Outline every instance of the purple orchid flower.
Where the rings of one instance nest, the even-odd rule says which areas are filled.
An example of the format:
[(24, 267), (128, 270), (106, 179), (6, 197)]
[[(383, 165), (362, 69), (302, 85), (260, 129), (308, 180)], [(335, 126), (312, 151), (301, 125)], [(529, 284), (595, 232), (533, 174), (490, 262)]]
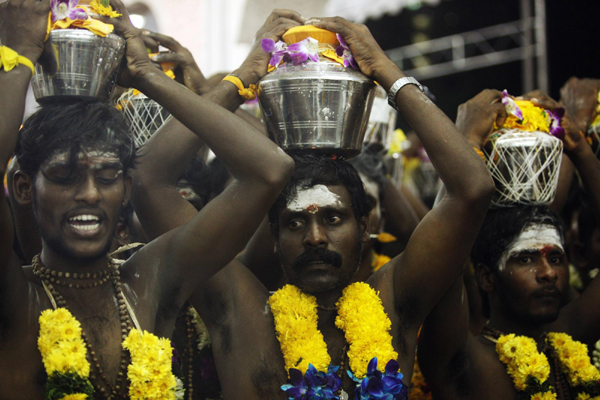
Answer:
[(355, 400), (404, 400), (408, 399), (408, 387), (402, 382), (403, 374), (399, 373), (399, 364), (394, 360), (390, 360), (386, 366), (384, 374), (377, 369), (377, 357), (374, 357), (369, 363), (366, 376), (362, 379), (357, 378), (348, 370), (348, 374), (357, 384), (355, 391)]
[(88, 15), (84, 10), (77, 7), (79, 0), (51, 0), (50, 4), (52, 15), (52, 24), (59, 20), (62, 20), (68, 18), (72, 20), (84, 20), (88, 19)]
[(352, 66), (352, 68), (359, 69), (355, 62), (352, 54), (349, 47), (346, 43), (342, 36), (338, 34), (335, 34), (340, 44), (336, 49), (336, 54), (343, 59), (344, 67)]
[(308, 400), (331, 399), (340, 400), (335, 394), (341, 387), (341, 379), (336, 373), (340, 367), (330, 366), (327, 372), (320, 372), (310, 363), (309, 367), (304, 377), (301, 371), (293, 368), (289, 370), (290, 384), (282, 385), (281, 389), (286, 392), (289, 400)]
[(505, 107), (508, 114), (512, 114), (520, 120), (524, 119), (523, 118), (523, 115), (522, 110), (518, 107), (516, 103), (508, 94), (507, 90), (504, 90), (502, 96), (502, 103)]
[(549, 133), (561, 140), (565, 139), (565, 131), (561, 124), (562, 119), (565, 114), (565, 109), (561, 107), (554, 109), (554, 112), (549, 112), (551, 121), (549, 129)]
[(299, 42), (293, 44), (287, 47), (287, 51), (291, 57), (293, 65), (298, 65), (308, 60), (309, 59), (315, 62), (319, 62), (319, 52), (318, 41), (311, 37), (307, 37), (307, 38)]
[(278, 66), (286, 54), (287, 54), (286, 49), (287, 46), (285, 42), (281, 41), (275, 42), (273, 39), (267, 38), (261, 40), (261, 45), (264, 51), (271, 54), (272, 56), (269, 64), (274, 67), (278, 67)]

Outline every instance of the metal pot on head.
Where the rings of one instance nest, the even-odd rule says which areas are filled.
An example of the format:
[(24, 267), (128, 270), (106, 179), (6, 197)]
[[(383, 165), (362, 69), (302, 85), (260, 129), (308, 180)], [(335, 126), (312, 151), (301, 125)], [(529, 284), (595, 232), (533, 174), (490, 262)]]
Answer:
[(57, 96), (68, 96), (95, 97), (105, 101), (109, 101), (113, 92), (119, 67), (125, 51), (125, 40), (115, 34), (110, 34), (105, 37), (101, 37), (85, 29), (58, 29), (51, 31), (45, 44), (44, 51), (36, 67), (36, 73), (33, 77), (31, 82), (36, 100), (41, 104)]
[[(375, 83), (356, 69), (346, 67), (320, 54), (318, 62), (308, 61), (299, 65), (283, 64), (263, 78), (258, 85), (258, 97), (269, 136), (281, 147), (288, 152), (314, 152), (345, 159), (358, 155), (361, 151), (375, 93)], [(308, 30), (317, 30), (311, 26)]]

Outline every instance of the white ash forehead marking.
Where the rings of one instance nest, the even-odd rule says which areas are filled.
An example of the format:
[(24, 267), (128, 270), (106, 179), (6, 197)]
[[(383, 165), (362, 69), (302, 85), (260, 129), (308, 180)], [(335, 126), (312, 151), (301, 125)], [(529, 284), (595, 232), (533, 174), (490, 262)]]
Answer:
[(527, 226), (513, 242), (509, 245), (500, 258), (498, 264), (500, 272), (505, 268), (506, 263), (511, 256), (527, 250), (539, 250), (547, 246), (555, 247), (564, 252), (563, 244), (558, 231), (554, 226), (546, 224), (533, 224)]
[[(105, 160), (114, 161), (120, 161), (117, 153), (109, 151), (101, 151), (89, 149), (87, 150), (82, 150), (76, 155), (79, 160), (86, 158), (101, 158)], [(69, 161), (70, 151), (68, 150), (59, 150), (49, 157), (48, 163), (61, 162)]]
[(297, 188), (296, 195), (288, 200), (287, 204), (287, 208), (292, 211), (299, 212), (307, 209), (311, 206), (323, 207), (341, 205), (340, 196), (330, 191), (326, 186), (321, 184), (315, 185), (309, 188), (302, 188), (300, 183)]

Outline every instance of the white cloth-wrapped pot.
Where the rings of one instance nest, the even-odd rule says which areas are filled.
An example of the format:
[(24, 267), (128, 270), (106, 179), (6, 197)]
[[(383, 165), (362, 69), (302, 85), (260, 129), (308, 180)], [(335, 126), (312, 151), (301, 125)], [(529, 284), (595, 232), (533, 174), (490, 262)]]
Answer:
[(118, 101), (118, 105), (123, 111), (131, 130), (134, 135), (136, 146), (140, 147), (166, 122), (170, 115), (161, 105), (134, 89), (130, 89), (121, 96)]
[(552, 202), (555, 196), (558, 180), (563, 148), (562, 141), (547, 133), (535, 131), (531, 132), (512, 129), (502, 129), (498, 138), (492, 141), (492, 148), (491, 152), (486, 151), (487, 165), (495, 181), (496, 187), (496, 193), (492, 201), (492, 205), (498, 207), (511, 206), (517, 204), (540, 205), (546, 205)]

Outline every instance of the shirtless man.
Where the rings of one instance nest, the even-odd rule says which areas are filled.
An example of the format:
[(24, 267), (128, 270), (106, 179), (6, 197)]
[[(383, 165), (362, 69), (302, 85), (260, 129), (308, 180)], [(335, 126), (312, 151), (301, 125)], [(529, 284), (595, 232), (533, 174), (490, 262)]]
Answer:
[[(405, 382), (410, 382), (418, 328), (453, 279), (459, 275), (488, 206), (493, 190), (491, 179), (481, 160), (443, 113), (414, 85), (407, 85), (396, 96), (398, 107), (419, 135), (449, 189), (448, 194), (438, 208), (429, 213), (414, 232), (405, 251), (373, 275), (367, 282), (378, 291), (392, 324), (391, 333)], [(270, 213), (274, 236), (274, 244), (289, 282), (314, 295), (319, 305), (318, 320), (333, 365), (348, 365), (347, 356), (343, 353), (346, 343), (343, 332), (334, 326), (336, 314), (334, 305), (358, 268), (362, 247), (369, 239), (368, 208), (363, 186), (357, 173), (349, 164), (317, 157), (302, 157), (297, 160), (297, 171), (283, 193)], [(280, 346), (275, 334), (273, 316), (266, 305), (270, 293), (251, 272), (235, 260), (211, 279), (203, 289), (195, 293), (191, 301), (198, 309), (209, 330), (219, 376), (225, 399), (283, 399), (287, 396), (279, 387), (288, 382)], [(161, 164), (142, 163), (139, 168), (140, 185), (134, 194), (134, 204), (147, 235), (154, 237), (186, 222), (196, 214), (195, 209), (177, 195), (172, 176), (166, 176), (168, 171), (178, 165), (184, 154), (190, 157), (197, 149), (190, 145), (191, 135), (176, 136), (170, 133), (168, 138), (157, 135), (148, 142), (148, 150)], [(356, 25), (340, 18), (325, 18), (313, 24), (338, 33), (346, 39), (362, 72), (376, 80), (387, 90), (404, 74), (382, 51), (364, 25)], [(305, 209), (299, 210), (294, 205), (313, 190), (318, 189), (333, 201), (320, 204), (314, 214)], [(343, 389), (352, 396), (354, 385), (343, 371)], [(278, 11), (277, 20), (299, 15), (289, 11)], [(268, 56), (261, 65), (262, 75), (266, 74)], [(312, 188), (302, 186), (295, 190), (307, 178)], [(296, 268), (299, 259), (306, 260), (304, 267)]]
[[(66, 306), (81, 324), (93, 353), (88, 352), (97, 398), (127, 398), (127, 387), (121, 369), (122, 337), (133, 324), (133, 315), (128, 313), (118, 290), (118, 280), (141, 328), (161, 336), (170, 337), (178, 310), (195, 288), (228, 263), (243, 248), (284, 185), (293, 167), (291, 159), (249, 125), (227, 111), (201, 98), (158, 71), (149, 60), (139, 31), (130, 24), (126, 9), (119, 0), (112, 3), (123, 16), (123, 20), (109, 20), (127, 41), (127, 67), (120, 78), (122, 83), (137, 88), (161, 104), (206, 142), (230, 168), (237, 181), (195, 217), (146, 246), (120, 268), (120, 276), (84, 290), (75, 288), (75, 284), (100, 283), (95, 278), (74, 279), (74, 274), (93, 274), (108, 268), (106, 255), (121, 208), (128, 200), (131, 183), (130, 170), (135, 163), (134, 145), (122, 116), (110, 105), (94, 101), (70, 102), (44, 107), (19, 130), (31, 70), (22, 64), (10, 71), (0, 70), (0, 163), (2, 175), (15, 146), (21, 167), (14, 177), (15, 198), (22, 204), (32, 203), (43, 246), (39, 264), (54, 272), (65, 285), (55, 283), (50, 291), (58, 304)], [(29, 269), (26, 274), (13, 251), (13, 222), (3, 191), (0, 200), (0, 399), (43, 399), (45, 374), (37, 344), (40, 312), (54, 307), (39, 278)], [(50, 8), (47, 1), (11, 0), (0, 5), (0, 38), (3, 44), (35, 63), (41, 55)], [(226, 244), (221, 239), (225, 234), (229, 238)], [(127, 319), (124, 327), (120, 318)]]
[[(472, 251), (472, 259), (479, 287), (488, 297), (490, 317), (488, 324), (478, 337), (469, 332), (469, 313), (462, 279), (458, 279), (437, 305), (425, 322), (419, 342), (418, 358), (421, 369), (432, 390), (434, 399), (503, 399), (520, 399), (504, 364), (499, 361), (495, 342), (500, 334), (514, 333), (535, 339), (542, 350), (546, 332), (565, 332), (577, 340), (589, 345), (597, 340), (600, 329), (600, 280), (596, 279), (578, 299), (563, 307), (568, 292), (569, 272), (561, 223), (546, 207), (518, 207), (489, 211)], [(561, 122), (566, 131), (564, 150), (576, 167), (593, 204), (597, 218), (600, 207), (600, 165), (590, 147), (567, 115)], [(496, 99), (500, 100), (501, 92), (486, 90), (460, 108), (457, 124), (474, 146), (481, 147), (489, 134), (502, 106)], [(556, 381), (556, 366), (548, 354), (551, 370), (550, 383), (557, 391), (558, 399), (574, 399), (573, 392), (569, 393), (569, 386)], [(533, 95), (540, 106), (550, 109), (557, 108), (557, 103), (538, 92)]]

